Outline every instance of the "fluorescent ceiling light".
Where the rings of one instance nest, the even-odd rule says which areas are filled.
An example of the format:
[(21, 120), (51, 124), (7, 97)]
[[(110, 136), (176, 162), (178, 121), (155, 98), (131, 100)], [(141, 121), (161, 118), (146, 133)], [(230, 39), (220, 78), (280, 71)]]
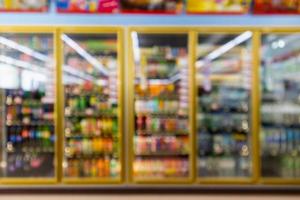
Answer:
[(63, 68), (64, 73), (64, 77), (66, 78), (65, 82), (69, 82), (71, 81), (77, 83), (83, 83), (83, 80), (90, 81), (96, 83), (98, 85), (102, 86), (107, 85), (107, 81), (102, 79), (95, 80), (95, 76), (94, 78), (93, 76), (76, 69), (70, 66), (66, 65), (64, 65)]
[(210, 61), (211, 61), (219, 57), (233, 48), (247, 40), (252, 37), (253, 33), (250, 31), (246, 31), (229, 42), (225, 44), (219, 48), (208, 54), (204, 59)]
[(180, 80), (181, 76), (180, 73), (176, 73), (174, 76), (170, 77), (170, 83), (173, 83), (179, 80)]
[(74, 68), (70, 66), (66, 65), (65, 66), (64, 64), (63, 69), (64, 72), (76, 77), (89, 81), (94, 81), (94, 77), (81, 71)]
[(135, 31), (131, 33), (132, 40), (133, 44), (133, 53), (135, 62), (138, 63), (140, 60), (140, 53), (139, 44), (137, 31), (136, 33)]
[[(147, 82), (148, 83), (151, 85), (157, 85), (170, 84), (170, 83), (169, 79), (148, 79)], [(135, 83), (139, 83), (140, 81), (136, 79), (135, 82)]]
[(205, 62), (202, 60), (197, 60), (195, 64), (196, 66), (196, 68), (200, 68), (204, 66)]
[(170, 81), (167, 79), (150, 79), (148, 80), (149, 84), (154, 85), (166, 84), (170, 84)]
[(23, 45), (21, 45), (17, 43), (2, 36), (0, 36), (0, 43), (11, 48), (19, 51), (24, 53), (28, 55), (44, 62), (48, 62), (52, 61), (52, 59), (45, 55), (33, 50), (32, 49), (27, 47)]
[(68, 84), (72, 83), (79, 84), (83, 84), (84, 82), (84, 80), (73, 76), (74, 75), (70, 75), (65, 73), (63, 76), (64, 82), (64, 84)]
[[(18, 60), (14, 58), (3, 55), (0, 55), (0, 62), (2, 62), (6, 64), (16, 66), (21, 68), (24, 69), (32, 71), (36, 71), (42, 73), (46, 73), (50, 70), (49, 69), (39, 66), (29, 63), (24, 61)], [(45, 70), (40, 70), (43, 69)]]
[[(138, 35), (136, 31), (133, 31), (131, 34), (133, 49), (134, 62), (139, 63), (140, 61), (140, 51), (139, 44)], [(178, 73), (168, 79), (152, 79), (148, 80), (149, 84), (155, 85), (156, 84), (170, 84), (174, 82), (175, 82), (180, 79), (180, 74)]]
[(80, 55), (85, 59), (93, 66), (105, 75), (108, 76), (109, 74), (108, 70), (96, 59), (92, 56), (79, 45), (73, 40), (65, 34), (64, 33), (61, 37), (62, 40), (72, 48)]

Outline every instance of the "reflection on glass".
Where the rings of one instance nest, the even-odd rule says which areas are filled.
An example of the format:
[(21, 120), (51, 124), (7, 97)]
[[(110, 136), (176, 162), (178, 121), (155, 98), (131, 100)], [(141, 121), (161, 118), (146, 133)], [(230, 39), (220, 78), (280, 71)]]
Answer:
[(2, 34), (0, 37), (0, 116), (1, 150), (1, 176), (6, 177), (54, 177), (55, 172), (54, 167), (54, 144), (55, 140), (54, 125), (55, 79), (53, 64), (53, 39), (52, 35), (46, 34)]
[(120, 172), (119, 125), (118, 84), (118, 70), (117, 53), (117, 34), (63, 34), (62, 39), (64, 43), (64, 55), (63, 78), (65, 93), (65, 130), (64, 153), (64, 176), (68, 178), (120, 178)]
[(262, 175), (265, 177), (271, 177), (300, 178), (300, 89), (300, 61), (299, 57), (300, 53), (300, 34), (281, 35), (270, 34), (263, 35), (262, 42), (263, 45), (261, 69), (261, 143)]
[(189, 176), (189, 158), (190, 154), (189, 139), (188, 96), (188, 67), (187, 44), (187, 35), (183, 34), (138, 34), (134, 31), (132, 34), (134, 59), (135, 63), (135, 88), (134, 92), (135, 118), (134, 151), (134, 177), (138, 179), (147, 179), (180, 178)]
[(250, 104), (251, 94), (251, 41), (252, 33), (248, 31), (241, 34), (202, 34), (198, 36), (199, 45), (198, 43), (196, 68), (197, 72), (198, 101), (197, 120), (198, 144), (198, 176), (203, 177), (246, 177), (251, 175), (251, 151), (250, 147), (251, 133), (251, 124), (250, 120), (251, 112)]

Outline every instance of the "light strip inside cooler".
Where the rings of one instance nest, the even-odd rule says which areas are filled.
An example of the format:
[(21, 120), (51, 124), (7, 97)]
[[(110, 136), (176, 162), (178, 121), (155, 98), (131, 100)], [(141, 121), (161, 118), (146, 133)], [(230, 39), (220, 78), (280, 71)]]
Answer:
[(23, 45), (19, 44), (18, 43), (14, 41), (1, 36), (0, 37), (0, 43), (6, 46), (19, 51), (24, 53), (35, 58), (44, 62), (52, 62), (52, 59), (49, 57), (45, 55), (33, 50), (30, 48)]
[(80, 55), (84, 58), (96, 68), (101, 71), (104, 75), (108, 75), (109, 73), (107, 69), (103, 67), (103, 65), (96, 59), (87, 52), (79, 45), (73, 40), (65, 34), (64, 33), (61, 37), (62, 40), (71, 47)]

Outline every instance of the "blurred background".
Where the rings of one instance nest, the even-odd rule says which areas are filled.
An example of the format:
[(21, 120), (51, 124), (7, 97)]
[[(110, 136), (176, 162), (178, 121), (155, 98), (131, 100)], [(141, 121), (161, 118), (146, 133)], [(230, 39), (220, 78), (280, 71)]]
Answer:
[[(264, 199), (288, 198), (299, 199), (300, 163), (300, 0), (55, 0), (0, 0), (0, 104), (0, 189), (7, 193), (16, 193), (28, 190), (36, 191), (47, 188), (52, 191), (86, 188), (133, 189), (160, 188), (170, 192), (159, 197), (139, 194), (121, 196), (129, 199), (154, 198), (195, 199), (201, 197), (206, 199), (235, 198), (253, 199), (258, 197)], [(29, 198), (61, 198), (52, 194), (44, 195), (27, 193), (21, 196), (10, 194), (4, 199)], [(72, 196), (65, 194), (64, 199), (100, 198), (113, 199), (122, 197), (118, 195), (106, 195)], [(184, 195), (189, 193), (188, 188), (206, 192), (188, 196), (172, 195), (172, 189), (181, 188)], [(215, 194), (211, 188), (205, 191), (207, 185), (218, 188), (215, 192), (231, 191), (234, 196)], [(264, 190), (269, 191), (266, 196), (261, 194)]]

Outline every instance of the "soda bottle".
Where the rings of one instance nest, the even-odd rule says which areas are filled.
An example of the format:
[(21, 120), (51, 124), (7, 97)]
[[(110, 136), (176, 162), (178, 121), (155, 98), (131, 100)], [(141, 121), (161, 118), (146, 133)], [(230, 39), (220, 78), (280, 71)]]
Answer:
[(95, 159), (92, 159), (91, 164), (91, 177), (97, 177), (97, 163)]
[(117, 177), (118, 176), (117, 161), (115, 158), (112, 158), (110, 162), (110, 176), (113, 177)]
[(104, 177), (104, 160), (102, 159), (98, 159), (97, 163), (98, 171), (98, 177)]

